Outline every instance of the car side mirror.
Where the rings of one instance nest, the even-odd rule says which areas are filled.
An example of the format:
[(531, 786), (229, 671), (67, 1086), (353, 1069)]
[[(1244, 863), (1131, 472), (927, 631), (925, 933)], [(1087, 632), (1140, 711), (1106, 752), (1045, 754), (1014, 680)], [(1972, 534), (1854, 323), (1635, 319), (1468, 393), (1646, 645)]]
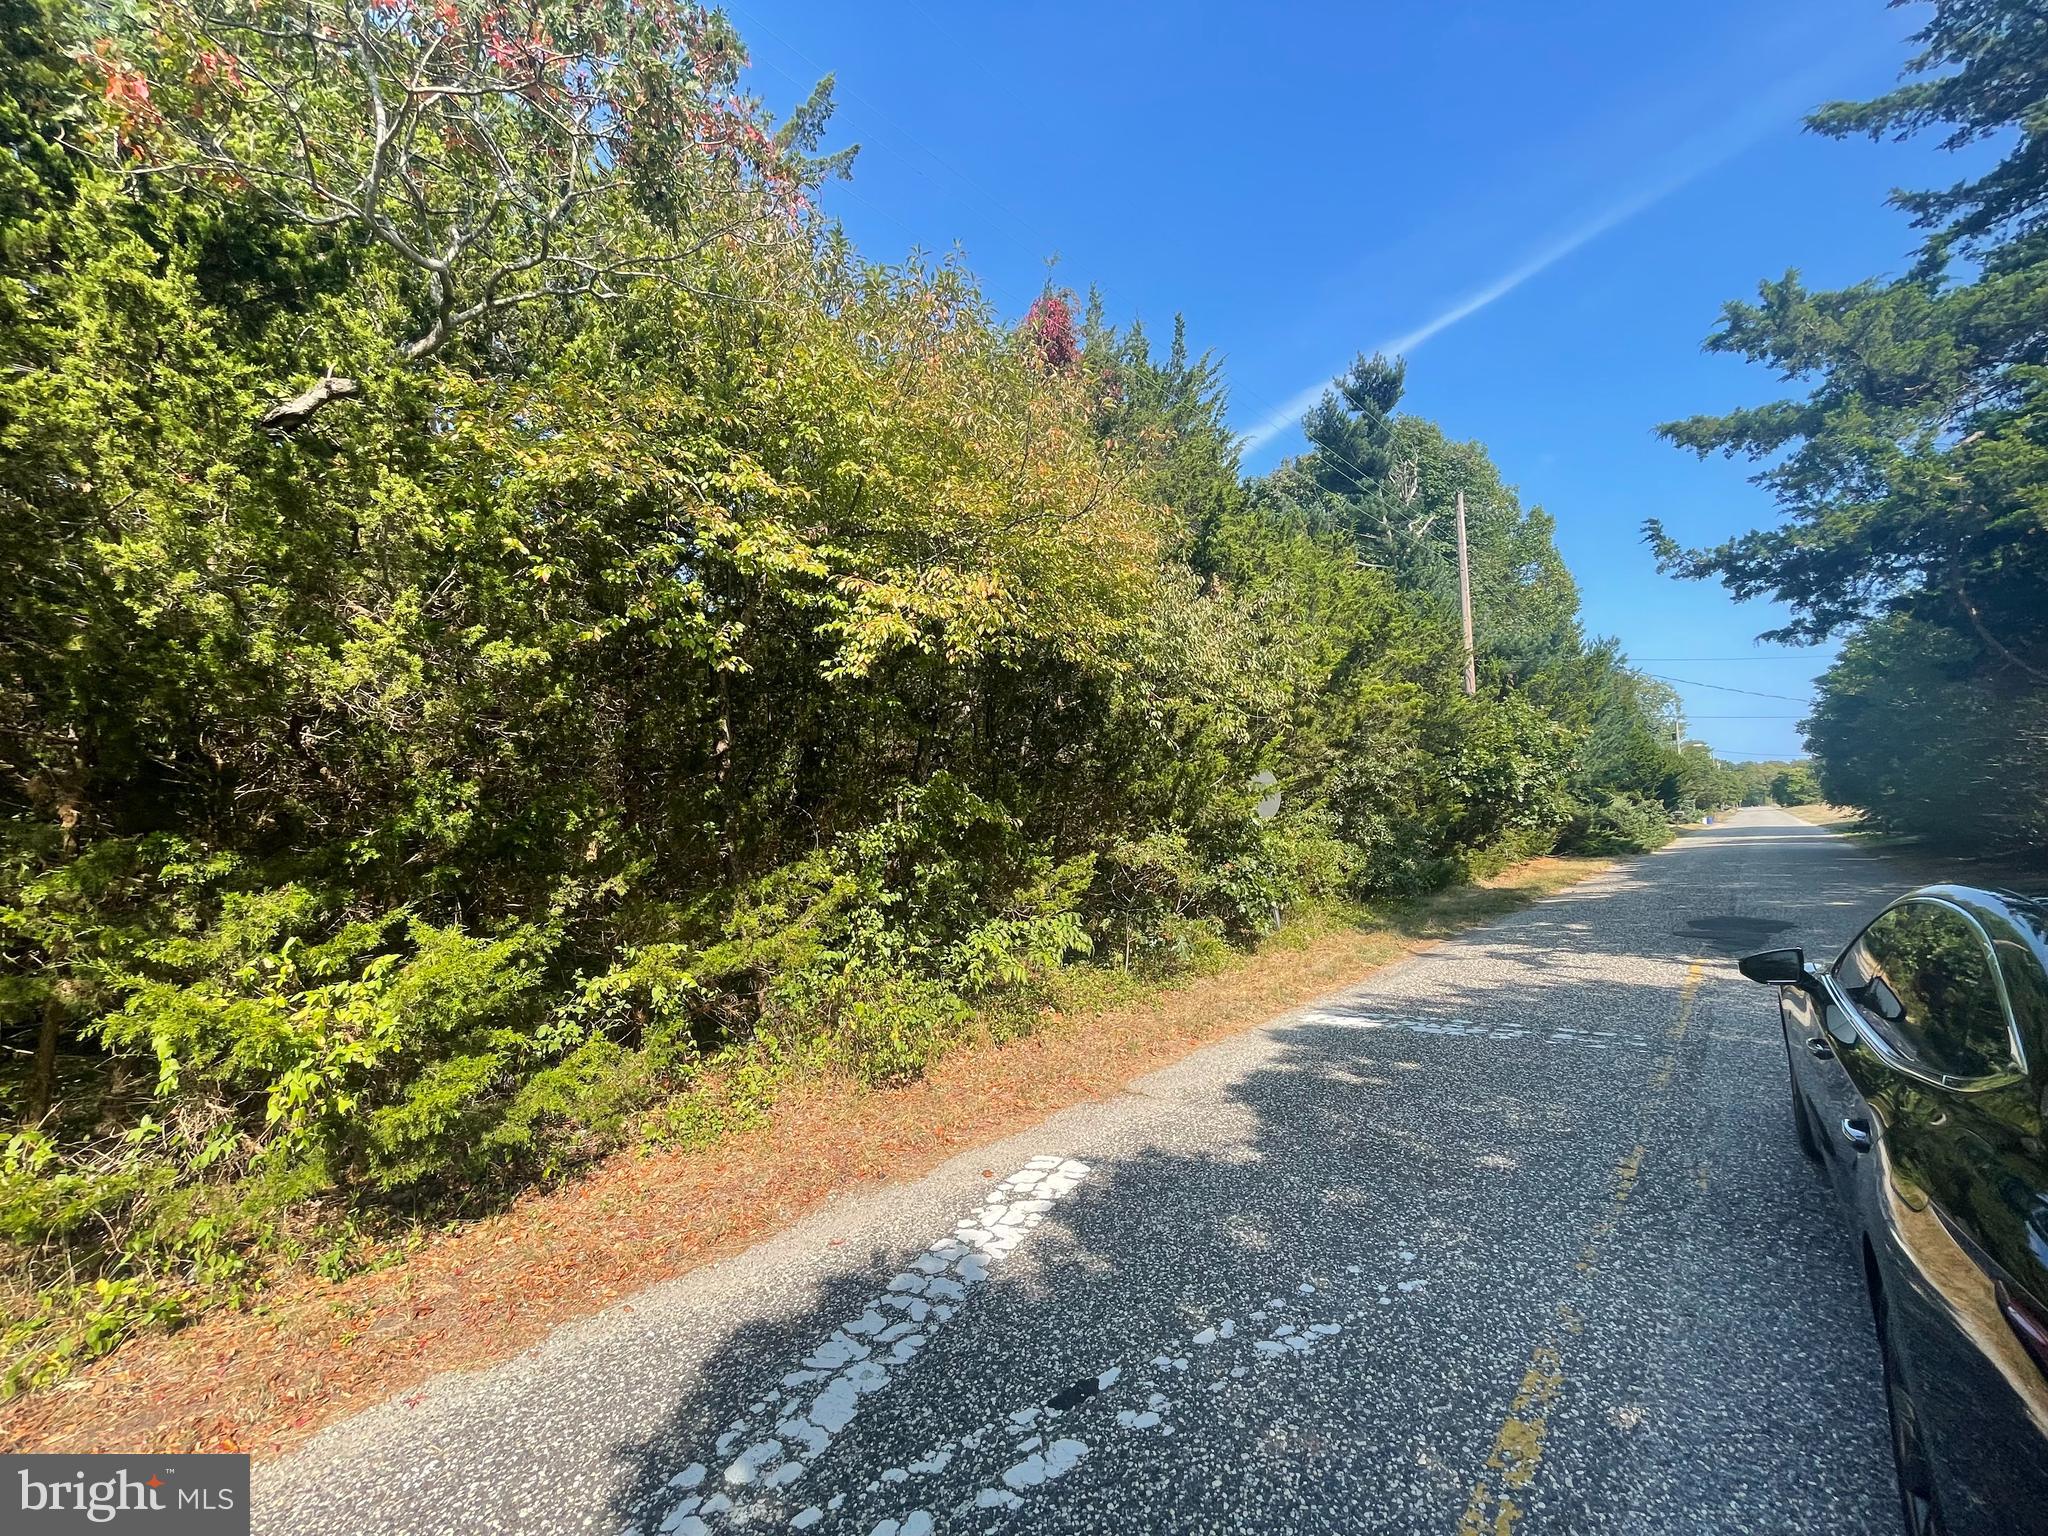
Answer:
[(1758, 983), (1810, 987), (1813, 981), (1806, 968), (1803, 948), (1783, 948), (1756, 953), (1739, 959), (1738, 968), (1743, 976)]

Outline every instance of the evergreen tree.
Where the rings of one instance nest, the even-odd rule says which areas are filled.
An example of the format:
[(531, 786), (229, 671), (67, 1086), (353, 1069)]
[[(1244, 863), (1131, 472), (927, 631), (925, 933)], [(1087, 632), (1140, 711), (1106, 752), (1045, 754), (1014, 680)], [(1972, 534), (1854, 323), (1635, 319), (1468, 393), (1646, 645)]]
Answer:
[[(1758, 303), (1730, 303), (1708, 349), (1741, 355), (1811, 386), (1806, 398), (1666, 424), (1666, 437), (1701, 454), (1720, 451), (1766, 461), (1758, 480), (1775, 494), (1786, 520), (1707, 549), (1683, 550), (1652, 520), (1646, 528), (1665, 568), (1685, 577), (1719, 577), (1740, 597), (1769, 594), (1793, 608), (1792, 620), (1770, 638), (1816, 641), (1845, 630), (1861, 635), (1860, 662), (1837, 667), (1822, 681), (1823, 720), (1878, 683), (1880, 654), (1916, 676), (1929, 655), (1945, 656), (1942, 682), (1880, 732), (1859, 737), (1825, 728), (1812, 739), (1830, 795), (1867, 808), (1891, 825), (1998, 845), (2025, 839), (2048, 821), (2048, 600), (2048, 434), (2042, 430), (2048, 362), (2048, 240), (2041, 223), (2048, 186), (2048, 99), (2038, 7), (2025, 0), (1938, 0), (1901, 88), (1870, 102), (1829, 105), (1809, 120), (1823, 134), (1903, 135), (1944, 127), (1949, 148), (2010, 134), (2008, 150), (1989, 173), (1940, 190), (1898, 193), (1893, 200), (1930, 233), (1912, 272), (1830, 293), (1807, 290), (1795, 273), (1763, 285)], [(1889, 752), (1877, 738), (1904, 733), (1966, 741), (1984, 715), (2003, 716), (2013, 730), (1988, 753), (1859, 762), (1861, 754)]]
[[(799, 201), (821, 173), (822, 96), (773, 129), (759, 103), (727, 99), (738, 43), (721, 17), (593, 0), (540, 7), (545, 36), (613, 48), (585, 72), (486, 5), (246, 8), (216, 19), (193, 0), (150, 13), (0, 1), (0, 1083), (16, 1126), (0, 1151), (0, 1258), (16, 1298), (0, 1392), (48, 1378), (133, 1331), (245, 1293), (315, 1236), (345, 1265), (356, 1241), (486, 1205), (637, 1138), (713, 1134), (803, 1070), (899, 1081), (989, 1021), (1030, 1019), (1053, 970), (1089, 957), (1159, 973), (1267, 932), (1296, 905), (1420, 890), (1537, 850), (1649, 780), (1635, 749), (1658, 709), (1609, 647), (1585, 644), (1547, 517), (1519, 505), (1481, 449), (1397, 415), (1401, 365), (1365, 359), (1317, 418), (1320, 447), (1279, 476), (1244, 482), (1218, 367), (1176, 320), (1165, 352), (1053, 290), (1020, 321), (996, 314), (958, 262), (874, 265)], [(320, 215), (304, 170), (380, 163), (366, 77), (328, 67), (343, 35), (411, 96), (412, 159)], [(1446, 561), (1450, 498), (1472, 502), (1484, 688), (1467, 698)], [(1661, 832), (1657, 816), (1612, 819), (1613, 847)], [(535, 200), (572, 172), (588, 205)], [(275, 413), (284, 384), (322, 396)]]

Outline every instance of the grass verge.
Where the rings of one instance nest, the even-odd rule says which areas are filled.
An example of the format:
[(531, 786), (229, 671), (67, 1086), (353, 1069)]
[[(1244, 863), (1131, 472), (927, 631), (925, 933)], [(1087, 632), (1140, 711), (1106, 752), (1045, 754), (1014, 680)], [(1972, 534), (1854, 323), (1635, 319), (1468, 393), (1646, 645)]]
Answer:
[(410, 1390), (436, 1372), (489, 1365), (534, 1344), (551, 1329), (702, 1264), (739, 1252), (848, 1189), (916, 1176), (960, 1153), (1024, 1129), (1063, 1107), (1114, 1095), (1132, 1080), (1211, 1042), (1356, 981), (1406, 955), (1584, 879), (1612, 861), (1548, 856), (1410, 903), (1305, 912), (1250, 954), (1208, 955), (1195, 972), (1161, 985), (1099, 968), (1073, 971), (1027, 1035), (963, 1045), (910, 1085), (872, 1089), (837, 1078), (797, 1083), (756, 1123), (701, 1145), (613, 1155), (567, 1185), (532, 1193), (500, 1213), (396, 1247), (382, 1265), (333, 1283), (303, 1274), (280, 1282), (248, 1309), (211, 1313), (175, 1333), (142, 1335), (73, 1377), (0, 1405), (0, 1450), (78, 1453), (242, 1450), (272, 1455), (346, 1414)]
[(1845, 830), (1852, 828), (1862, 820), (1862, 812), (1856, 808), (1815, 803), (1807, 805), (1774, 807), (1814, 825), (1841, 827)]
[(2048, 895), (2048, 850), (2036, 849), (2014, 853), (1990, 854), (1961, 852), (1929, 838), (1885, 831), (1871, 825), (1860, 811), (1849, 807), (1806, 806), (1781, 808), (1802, 819), (1853, 836), (1860, 847), (1882, 856), (1897, 871), (1901, 882), (1891, 894), (1900, 895), (1913, 885), (1953, 884), (2014, 891), (2037, 896)]

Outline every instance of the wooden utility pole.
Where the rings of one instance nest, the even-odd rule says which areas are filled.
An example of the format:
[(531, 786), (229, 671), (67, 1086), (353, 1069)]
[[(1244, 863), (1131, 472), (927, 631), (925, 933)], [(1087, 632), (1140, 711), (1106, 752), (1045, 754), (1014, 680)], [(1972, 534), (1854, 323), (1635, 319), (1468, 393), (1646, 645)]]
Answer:
[(1465, 691), (1468, 696), (1476, 695), (1476, 664), (1465, 503), (1464, 491), (1460, 490), (1457, 495), (1456, 509), (1458, 558), (1465, 669)]

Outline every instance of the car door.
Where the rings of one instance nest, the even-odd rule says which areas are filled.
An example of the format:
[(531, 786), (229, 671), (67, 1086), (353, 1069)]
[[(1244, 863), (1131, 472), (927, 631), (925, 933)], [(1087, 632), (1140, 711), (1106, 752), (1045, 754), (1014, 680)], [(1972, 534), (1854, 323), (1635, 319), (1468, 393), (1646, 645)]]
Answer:
[(2048, 1386), (2002, 1314), (1999, 1287), (2018, 1280), (2010, 1265), (2027, 1265), (2026, 1214), (2029, 1187), (2039, 1189), (2041, 1123), (1991, 936), (1980, 919), (1953, 902), (1923, 896), (1899, 903), (1877, 919), (1841, 957), (1830, 980), (1853, 1014), (1854, 1039), (1835, 1052), (1869, 1131), (1869, 1147), (1848, 1160), (1857, 1210), (1898, 1369), (1928, 1446), (1944, 1518), (1950, 1530), (2015, 1530), (2040, 1519)]
[(1812, 1134), (1822, 1163), (1839, 1198), (1852, 1207), (1857, 1198), (1860, 1152), (1849, 1138), (1856, 1126), (1867, 1124), (1867, 1114), (1854, 1081), (1846, 1072), (1839, 1057), (1856, 1049), (1859, 1040), (1852, 1006), (1838, 994), (1786, 988), (1781, 1009), (1796, 1089), (1804, 1094)]

